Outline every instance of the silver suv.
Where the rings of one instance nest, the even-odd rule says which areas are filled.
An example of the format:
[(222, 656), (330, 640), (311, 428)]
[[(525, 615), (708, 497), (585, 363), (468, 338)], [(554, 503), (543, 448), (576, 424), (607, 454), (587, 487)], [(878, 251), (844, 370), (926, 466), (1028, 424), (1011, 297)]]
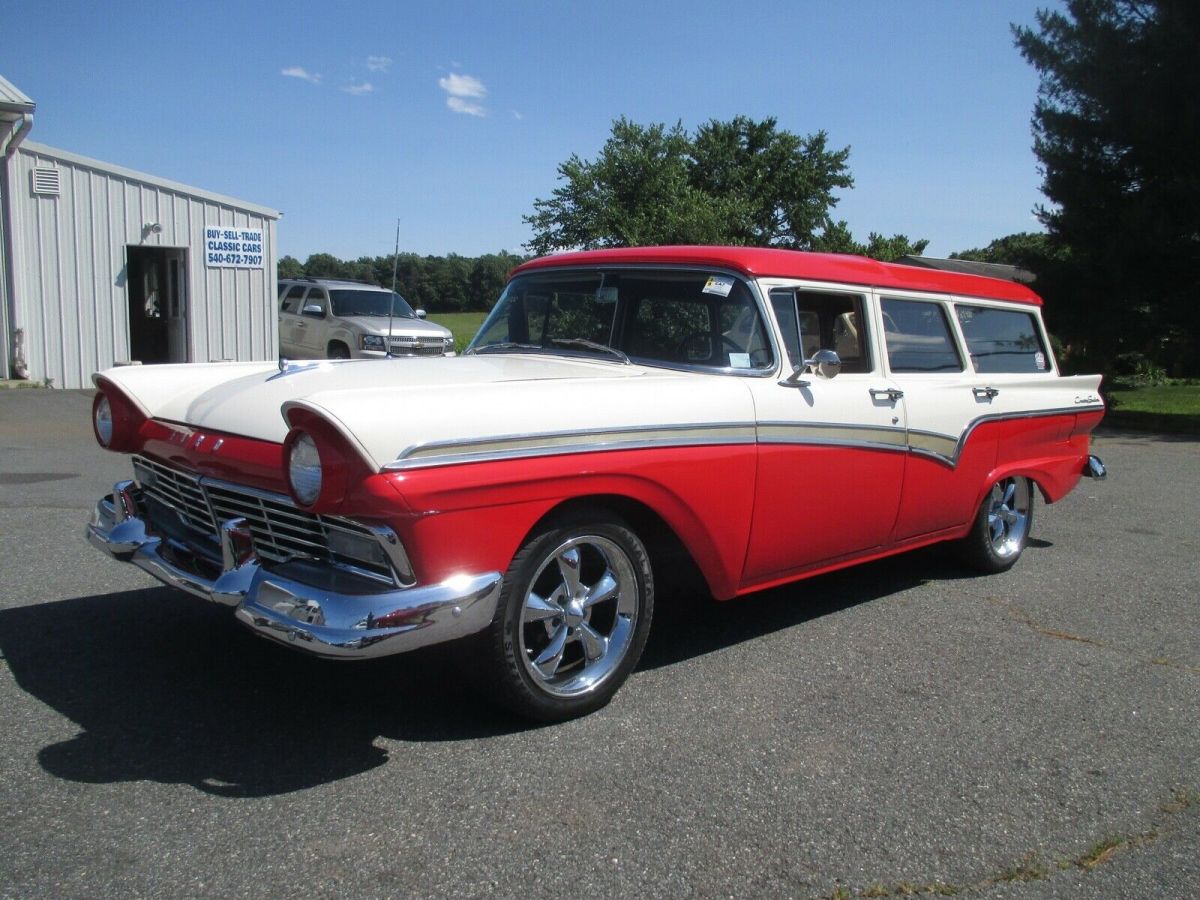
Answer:
[(454, 346), (452, 332), (441, 326), (425, 320), (425, 310), (415, 310), (397, 293), (371, 284), (330, 279), (300, 278), (279, 280), (279, 335), (281, 356), (292, 358), (382, 358), (388, 354), (388, 343), (393, 356), (452, 355)]

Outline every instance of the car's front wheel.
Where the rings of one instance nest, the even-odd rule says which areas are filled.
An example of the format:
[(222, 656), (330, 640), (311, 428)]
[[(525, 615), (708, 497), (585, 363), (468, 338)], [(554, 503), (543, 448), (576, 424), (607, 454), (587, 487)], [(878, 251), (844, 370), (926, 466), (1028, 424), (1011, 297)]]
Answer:
[(971, 530), (961, 544), (963, 559), (975, 568), (988, 573), (998, 573), (1011, 568), (1020, 557), (1027, 544), (1033, 522), (1034, 499), (1032, 482), (1027, 478), (1014, 476), (997, 481), (983, 498)]
[(500, 702), (522, 715), (545, 721), (563, 720), (588, 713), (606, 704), (638, 662), (649, 631), (653, 609), (654, 587), (650, 561), (642, 541), (621, 519), (603, 510), (556, 517), (534, 531), (515, 555), (505, 575), (501, 598), (491, 627), (481, 635), (487, 662), (486, 684)]

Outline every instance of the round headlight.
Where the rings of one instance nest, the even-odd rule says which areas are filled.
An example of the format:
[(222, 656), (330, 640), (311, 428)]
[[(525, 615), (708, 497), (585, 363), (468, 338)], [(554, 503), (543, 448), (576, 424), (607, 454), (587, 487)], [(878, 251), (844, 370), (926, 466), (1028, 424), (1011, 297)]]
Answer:
[(100, 394), (95, 404), (93, 413), (95, 433), (99, 442), (104, 448), (111, 445), (113, 434), (113, 425), (112, 410), (108, 399), (104, 394)]
[(301, 434), (291, 445), (288, 463), (288, 472), (290, 483), (297, 500), (303, 505), (309, 506), (315, 503), (321, 492), (322, 478), (320, 459), (315, 442), (308, 434)]

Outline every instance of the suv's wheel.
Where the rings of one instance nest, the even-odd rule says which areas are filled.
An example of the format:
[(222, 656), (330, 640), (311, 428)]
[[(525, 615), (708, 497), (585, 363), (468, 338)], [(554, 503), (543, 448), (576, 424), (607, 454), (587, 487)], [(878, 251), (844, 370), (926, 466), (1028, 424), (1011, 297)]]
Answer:
[(545, 721), (563, 720), (593, 711), (607, 703), (638, 662), (649, 631), (653, 609), (653, 578), (648, 555), (640, 539), (621, 519), (603, 510), (554, 518), (531, 534), (510, 563), (493, 623), (481, 636), (487, 665), (485, 684), (500, 702), (522, 715)]
[(350, 359), (350, 350), (344, 343), (337, 341), (332, 341), (327, 348), (327, 358), (332, 359)]
[(997, 481), (982, 501), (971, 530), (959, 545), (965, 562), (986, 573), (998, 573), (1011, 568), (1020, 557), (1027, 544), (1033, 521), (1034, 499), (1032, 481), (1023, 477), (1011, 477)]

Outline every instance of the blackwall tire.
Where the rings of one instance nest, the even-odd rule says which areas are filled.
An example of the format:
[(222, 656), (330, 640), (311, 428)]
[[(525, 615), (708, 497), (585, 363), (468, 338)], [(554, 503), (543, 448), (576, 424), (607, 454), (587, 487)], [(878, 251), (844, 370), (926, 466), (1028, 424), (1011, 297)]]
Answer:
[(654, 585), (649, 557), (641, 540), (621, 519), (606, 511), (591, 511), (550, 519), (528, 537), (506, 571), (501, 596), (492, 624), (481, 636), (484, 685), (497, 701), (523, 716), (542, 721), (558, 721), (585, 715), (607, 704), (635, 667), (644, 648), (653, 615)]
[(1006, 571), (1016, 563), (1027, 545), (1032, 528), (1034, 516), (1034, 487), (1030, 479), (1015, 476), (998, 480), (983, 498), (970, 532), (962, 541), (959, 548), (964, 562), (976, 569), (991, 574)]

